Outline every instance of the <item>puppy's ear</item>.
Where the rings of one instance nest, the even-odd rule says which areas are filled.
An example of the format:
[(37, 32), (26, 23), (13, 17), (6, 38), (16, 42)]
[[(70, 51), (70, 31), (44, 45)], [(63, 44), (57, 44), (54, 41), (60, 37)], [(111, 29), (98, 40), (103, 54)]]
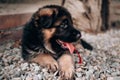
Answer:
[(44, 9), (39, 9), (34, 15), (35, 20), (35, 24), (37, 27), (46, 28), (50, 28), (52, 24), (54, 21), (56, 14), (55, 10), (48, 8), (42, 8)]

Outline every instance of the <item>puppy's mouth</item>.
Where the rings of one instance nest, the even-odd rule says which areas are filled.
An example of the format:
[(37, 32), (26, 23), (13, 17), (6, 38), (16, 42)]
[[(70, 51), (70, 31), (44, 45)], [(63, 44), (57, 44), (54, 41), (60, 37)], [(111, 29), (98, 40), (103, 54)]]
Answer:
[(56, 41), (60, 46), (61, 44), (61, 48), (66, 49), (67, 49), (71, 52), (69, 53), (73, 53), (75, 49), (74, 45), (71, 43), (65, 42), (60, 40), (56, 40)]

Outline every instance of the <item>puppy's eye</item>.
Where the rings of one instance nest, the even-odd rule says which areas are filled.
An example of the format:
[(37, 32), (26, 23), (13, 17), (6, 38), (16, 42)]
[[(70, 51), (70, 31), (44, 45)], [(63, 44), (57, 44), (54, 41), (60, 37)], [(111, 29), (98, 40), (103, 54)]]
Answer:
[(69, 26), (65, 23), (63, 23), (60, 25), (60, 27), (65, 29)]

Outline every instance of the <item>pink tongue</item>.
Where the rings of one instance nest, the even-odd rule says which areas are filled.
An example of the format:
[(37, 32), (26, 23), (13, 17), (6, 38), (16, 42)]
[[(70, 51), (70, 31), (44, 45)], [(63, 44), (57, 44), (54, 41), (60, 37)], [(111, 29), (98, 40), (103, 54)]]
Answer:
[(82, 62), (82, 59), (79, 53), (71, 43), (69, 43), (60, 41), (58, 42), (62, 43), (62, 47), (69, 49), (69, 50), (71, 54), (75, 51), (76, 54), (77, 52), (79, 59), (79, 64), (83, 63)]
[(65, 46), (68, 50), (69, 48), (70, 53), (73, 53), (75, 49), (75, 48), (71, 43), (63, 42), (64, 48)]

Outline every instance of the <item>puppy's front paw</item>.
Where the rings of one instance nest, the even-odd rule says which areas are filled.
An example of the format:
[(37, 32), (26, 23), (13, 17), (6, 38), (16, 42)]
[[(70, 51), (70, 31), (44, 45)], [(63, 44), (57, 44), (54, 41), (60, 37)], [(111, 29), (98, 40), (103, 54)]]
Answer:
[(51, 55), (47, 54), (42, 54), (38, 55), (36, 58), (35, 57), (32, 61), (37, 63), (41, 65), (43, 67), (45, 67), (49, 69), (47, 70), (54, 72), (58, 70), (58, 63), (57, 62)]
[(58, 60), (60, 69), (59, 73), (62, 79), (62, 80), (66, 79), (64, 80), (72, 80), (73, 79), (74, 71), (74, 62), (73, 64), (72, 56), (68, 54), (65, 54)]
[(49, 61), (44, 63), (43, 66), (48, 68), (48, 70), (54, 72), (58, 70), (58, 63), (54, 60), (49, 60)]
[(59, 73), (62, 79), (68, 80), (72, 80), (74, 73), (74, 68), (70, 67), (66, 67), (65, 66), (61, 67), (61, 68)]

